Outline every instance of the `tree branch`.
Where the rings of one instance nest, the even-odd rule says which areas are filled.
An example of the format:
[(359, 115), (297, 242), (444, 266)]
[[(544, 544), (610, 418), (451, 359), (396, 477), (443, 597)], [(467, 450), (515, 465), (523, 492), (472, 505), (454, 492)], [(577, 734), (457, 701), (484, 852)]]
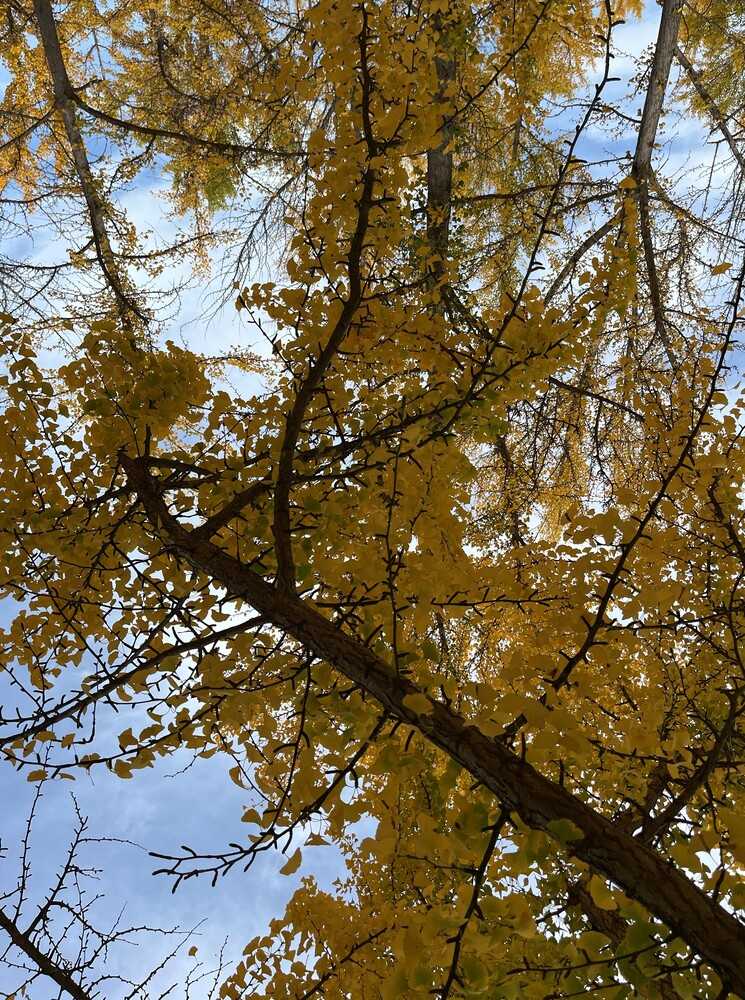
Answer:
[(137, 494), (156, 532), (168, 540), (173, 549), (235, 598), (245, 600), (312, 653), (332, 665), (376, 700), (385, 710), (417, 730), (491, 791), (506, 810), (517, 813), (527, 826), (556, 837), (556, 822), (576, 826), (576, 838), (565, 844), (567, 850), (623, 889), (691, 946), (741, 993), (745, 993), (745, 927), (675, 868), (560, 785), (549, 780), (501, 743), (490, 739), (445, 704), (428, 698), (430, 709), (419, 713), (407, 706), (408, 697), (424, 693), (406, 677), (398, 674), (370, 649), (323, 616), (310, 603), (272, 585), (212, 543), (198, 539), (171, 514), (145, 464), (122, 453), (121, 460), (131, 489)]
[(707, 108), (717, 127), (727, 143), (741, 170), (745, 173), (745, 156), (739, 148), (723, 114), (702, 81), (703, 74), (695, 68), (680, 47), (676, 45), (675, 52), (675, 57), (690, 79), (698, 95)]
[(55, 102), (60, 112), (78, 179), (87, 207), (98, 261), (108, 284), (113, 292), (123, 318), (133, 313), (142, 320), (146, 318), (125, 288), (119, 272), (108, 234), (104, 206), (93, 177), (85, 144), (77, 120), (75, 109), (75, 93), (68, 76), (50, 0), (34, 0), (34, 11), (45, 58), (52, 82)]
[(0, 926), (7, 933), (14, 945), (26, 955), (37, 967), (41, 973), (53, 981), (63, 990), (76, 1000), (93, 1000), (92, 996), (78, 984), (72, 978), (68, 972), (60, 967), (47, 955), (36, 946), (26, 933), (22, 932), (12, 920), (0, 908)]
[(655, 258), (655, 251), (652, 238), (649, 203), (649, 183), (652, 170), (651, 161), (679, 30), (683, 0), (664, 0), (655, 51), (640, 126), (632, 169), (632, 174), (638, 185), (638, 195), (640, 226), (656, 332), (664, 347), (669, 363), (674, 371), (678, 367), (667, 330), (665, 314)]
[(616, 214), (591, 233), (570, 256), (561, 270), (552, 283), (544, 297), (544, 303), (548, 306), (584, 255), (611, 232), (618, 219), (618, 215)]

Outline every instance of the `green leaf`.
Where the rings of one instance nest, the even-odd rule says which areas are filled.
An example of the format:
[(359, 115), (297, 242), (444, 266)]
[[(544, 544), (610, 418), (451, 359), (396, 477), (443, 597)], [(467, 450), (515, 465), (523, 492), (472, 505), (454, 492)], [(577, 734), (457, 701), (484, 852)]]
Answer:
[(415, 693), (403, 697), (403, 703), (404, 707), (418, 715), (429, 714), (433, 712), (434, 707), (430, 699), (423, 694), (419, 693)]
[(550, 821), (547, 825), (547, 830), (551, 835), (555, 839), (565, 846), (577, 841), (582, 840), (585, 836), (583, 832), (574, 822), (567, 818)]

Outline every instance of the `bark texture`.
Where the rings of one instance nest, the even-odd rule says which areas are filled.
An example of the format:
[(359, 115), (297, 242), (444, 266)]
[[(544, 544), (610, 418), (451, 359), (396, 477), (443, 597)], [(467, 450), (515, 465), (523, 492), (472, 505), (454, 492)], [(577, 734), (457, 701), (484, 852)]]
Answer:
[(490, 790), (502, 805), (531, 828), (556, 836), (553, 824), (569, 820), (577, 829), (577, 838), (566, 844), (568, 851), (622, 888), (709, 962), (734, 992), (745, 998), (745, 926), (654, 851), (584, 803), (566, 789), (544, 777), (502, 743), (489, 738), (441, 702), (430, 699), (431, 711), (417, 714), (405, 705), (409, 696), (422, 693), (409, 679), (400, 675), (372, 651), (297, 596), (275, 587), (218, 547), (182, 525), (169, 511), (156, 482), (147, 469), (146, 460), (119, 456), (131, 487), (144, 507), (153, 529), (170, 548), (237, 599), (245, 600), (268, 621), (300, 642), (310, 653), (330, 663), (392, 715), (413, 726)]

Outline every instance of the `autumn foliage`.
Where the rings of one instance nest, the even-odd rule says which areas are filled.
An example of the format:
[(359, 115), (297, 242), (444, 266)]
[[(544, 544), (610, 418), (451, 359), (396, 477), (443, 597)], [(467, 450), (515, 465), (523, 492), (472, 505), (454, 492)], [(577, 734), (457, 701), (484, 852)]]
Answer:
[[(178, 750), (226, 757), (225, 774), (245, 790), (245, 842), (203, 855), (173, 847), (157, 864), (171, 879), (241, 877), (265, 850), (284, 852), (284, 874), (302, 873), (305, 844), (342, 853), (347, 872), (332, 896), (306, 877), (266, 937), (252, 940), (218, 991), (223, 998), (609, 997), (745, 998), (745, 562), (743, 410), (736, 375), (743, 283), (742, 2), (647, 3), (657, 42), (641, 56), (635, 100), (621, 99), (613, 79), (617, 34), (641, 4), (559, 0), (377, 0), (124, 2), (11, 0), (2, 32), (6, 85), (0, 163), (7, 226), (32, 229), (40, 212), (63, 234), (64, 254), (53, 266), (4, 258), (0, 438), (0, 593), (12, 613), (0, 636), (10, 698), (0, 718), (4, 763), (47, 782), (106, 767), (125, 780)], [(168, 339), (186, 260), (200, 281), (218, 249), (225, 250), (222, 290), (235, 302), (246, 337), (230, 357), (208, 357)], [(178, 234), (154, 244), (129, 221), (120, 192), (148, 170), (164, 178)], [(664, 128), (669, 121), (694, 123), (717, 140), (712, 170), (667, 162)], [(92, 970), (72, 970), (21, 936), (13, 941), (63, 992), (91, 997)], [(113, 746), (99, 732), (116, 708), (121, 732)]]

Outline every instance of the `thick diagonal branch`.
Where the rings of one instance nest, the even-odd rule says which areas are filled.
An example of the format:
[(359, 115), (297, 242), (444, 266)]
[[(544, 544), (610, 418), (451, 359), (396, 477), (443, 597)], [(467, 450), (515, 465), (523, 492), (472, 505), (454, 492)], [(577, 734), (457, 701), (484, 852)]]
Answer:
[(651, 168), (651, 162), (673, 58), (675, 53), (679, 29), (683, 0), (664, 0), (651, 71), (638, 136), (634, 160), (634, 170), (637, 177), (646, 176)]
[(597, 229), (590, 233), (574, 252), (569, 256), (561, 270), (554, 280), (544, 296), (544, 303), (548, 306), (572, 273), (584, 255), (610, 233), (618, 221), (618, 214), (615, 214)]
[(656, 262), (651, 227), (649, 196), (649, 186), (652, 169), (652, 155), (661, 117), (665, 95), (678, 36), (683, 0), (664, 0), (655, 51), (638, 136), (632, 171), (638, 186), (638, 194), (640, 226), (656, 333), (662, 343), (672, 369), (677, 369), (677, 360), (674, 354), (667, 329), (665, 313)]
[(34, 0), (34, 11), (44, 55), (52, 82), (55, 102), (60, 114), (69, 144), (72, 160), (87, 207), (97, 257), (104, 276), (116, 299), (119, 310), (124, 318), (133, 313), (141, 319), (145, 318), (131, 296), (125, 289), (108, 235), (104, 205), (91, 170), (86, 147), (77, 119), (75, 107), (75, 93), (68, 75), (59, 39), (57, 27), (49, 0)]
[(77, 92), (73, 92), (72, 99), (78, 108), (90, 116), (113, 127), (132, 134), (150, 138), (176, 142), (183, 145), (236, 157), (252, 156), (270, 158), (274, 160), (301, 160), (304, 155), (301, 149), (286, 149), (272, 148), (251, 143), (247, 144), (216, 140), (169, 128), (150, 126), (113, 115), (91, 105)]
[(745, 173), (745, 156), (738, 146), (735, 138), (728, 126), (726, 119), (713, 97), (703, 83), (702, 73), (696, 69), (679, 46), (675, 47), (675, 57), (690, 79), (696, 92), (711, 116), (720, 132), (727, 143), (741, 170)]
[(0, 926), (8, 935), (16, 948), (23, 952), (45, 977), (50, 979), (75, 1000), (92, 1000), (91, 995), (77, 983), (73, 979), (69, 973), (58, 965), (46, 954), (37, 947), (27, 934), (20, 930), (14, 921), (6, 915), (4, 911), (0, 908)]
[(492, 792), (505, 809), (517, 814), (527, 826), (553, 835), (554, 824), (569, 821), (577, 831), (568, 848), (572, 854), (621, 887), (713, 966), (735, 991), (745, 996), (745, 927), (670, 864), (557, 783), (551, 782), (501, 743), (489, 738), (443, 703), (430, 699), (430, 710), (420, 713), (409, 708), (409, 697), (423, 692), (404, 676), (399, 675), (375, 653), (294, 594), (275, 587), (214, 544), (198, 538), (170, 512), (156, 483), (141, 460), (120, 456), (131, 489), (138, 495), (154, 530), (169, 547), (237, 599), (244, 600), (311, 653), (332, 665), (392, 715), (412, 726)]

